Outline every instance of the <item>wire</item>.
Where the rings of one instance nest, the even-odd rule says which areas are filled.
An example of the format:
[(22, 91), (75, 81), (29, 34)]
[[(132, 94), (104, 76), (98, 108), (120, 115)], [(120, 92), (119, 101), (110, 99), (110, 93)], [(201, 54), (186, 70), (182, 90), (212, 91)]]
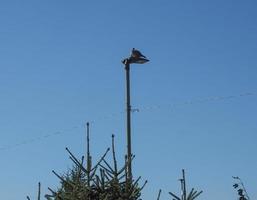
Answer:
[[(139, 109), (138, 108), (132, 109), (132, 113), (143, 111), (159, 109), (170, 107), (177, 107), (195, 104), (199, 104), (208, 102), (217, 101), (222, 101), (237, 98), (256, 95), (256, 93), (246, 92), (247, 93), (243, 93), (236, 95), (222, 96), (218, 96), (203, 98), (192, 100), (183, 101), (181, 102), (168, 104), (164, 106), (158, 105), (149, 106), (143, 107)], [(15, 144), (12, 144), (0, 147), (0, 152), (4, 151), (18, 147), (36, 142), (46, 139), (50, 137), (61, 135), (68, 133), (69, 133), (75, 129), (78, 129), (86, 126), (83, 124), (80, 125), (71, 127), (71, 128), (66, 129), (57, 131), (34, 138), (28, 139)], [(99, 117), (92, 121), (89, 122), (91, 123), (95, 123), (101, 120), (109, 119), (113, 118), (118, 117), (122, 114), (125, 114), (126, 111), (122, 111), (120, 112), (111, 114), (103, 116), (104, 117)]]
[(205, 102), (220, 101), (227, 100), (241, 97), (250, 96), (256, 95), (256, 93), (255, 93), (245, 92), (247, 93), (242, 93), (237, 95), (221, 96), (216, 96), (204, 98), (197, 99), (193, 100), (189, 100), (176, 103), (172, 103), (164, 106), (158, 105), (156, 105), (145, 107), (139, 110), (145, 110), (162, 109), (163, 107), (167, 108), (168, 107), (177, 107), (189, 105), (196, 104), (207, 103)]
[(24, 140), (18, 143), (13, 144), (0, 147), (0, 151), (4, 151), (15, 148), (21, 146), (29, 144), (43, 140), (53, 136), (62, 135), (66, 133), (68, 133), (74, 130), (75, 129), (77, 129), (81, 127), (79, 126), (74, 126), (71, 128), (66, 129), (58, 131), (57, 131), (47, 134), (45, 134), (41, 136), (34, 138)]

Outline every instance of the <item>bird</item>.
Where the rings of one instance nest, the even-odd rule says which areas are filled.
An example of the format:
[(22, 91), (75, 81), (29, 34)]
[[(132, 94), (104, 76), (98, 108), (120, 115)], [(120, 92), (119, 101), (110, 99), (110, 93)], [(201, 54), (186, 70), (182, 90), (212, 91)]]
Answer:
[(135, 49), (136, 48), (133, 48), (131, 53), (131, 57), (136, 58), (146, 58), (140, 51)]

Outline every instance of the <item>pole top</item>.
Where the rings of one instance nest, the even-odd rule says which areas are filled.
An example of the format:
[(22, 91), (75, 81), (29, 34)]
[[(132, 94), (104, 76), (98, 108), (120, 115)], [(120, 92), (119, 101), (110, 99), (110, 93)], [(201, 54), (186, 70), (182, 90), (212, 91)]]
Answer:
[(134, 47), (131, 52), (131, 53), (130, 57), (126, 58), (123, 60), (122, 61), (123, 64), (127, 65), (135, 63), (136, 64), (143, 64), (147, 62), (149, 62), (149, 61), (140, 51), (135, 49)]

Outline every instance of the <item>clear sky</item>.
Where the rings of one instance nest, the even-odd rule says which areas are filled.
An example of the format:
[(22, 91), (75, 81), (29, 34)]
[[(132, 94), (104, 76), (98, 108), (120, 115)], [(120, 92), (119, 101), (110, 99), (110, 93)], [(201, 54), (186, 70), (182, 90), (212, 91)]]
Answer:
[(236, 193), (232, 187), (233, 182), (231, 175), (239, 176), (243, 179), (252, 199), (257, 198), (257, 123), (257, 3), (253, 0), (194, 0), (124, 1), (116, 0), (102, 1), (32, 0), (2, 0), (0, 4), (0, 155), (0, 189), (1, 199), (13, 200), (25, 199), (26, 195), (36, 196), (37, 182), (41, 180), (44, 193), (48, 186), (56, 189), (59, 180), (51, 173), (52, 168), (63, 174), (72, 165), (65, 150), (66, 145), (77, 155), (81, 156), (85, 151), (85, 130), (83, 125), (87, 121), (91, 122), (91, 143), (94, 162), (111, 145), (111, 134), (116, 134), (117, 152), (121, 164), (125, 151), (125, 116), (123, 112), (125, 107), (125, 79), (124, 70), (121, 60), (129, 55), (133, 47), (140, 49), (151, 61), (144, 65), (133, 65), (131, 71), (132, 106), (141, 110), (132, 114), (132, 131), (133, 152), (137, 155), (133, 168), (135, 176), (140, 175), (149, 181), (143, 193), (143, 199), (156, 199), (159, 188), (164, 190), (162, 199), (171, 199), (167, 193), (171, 191), (179, 194), (179, 181), (182, 168), (186, 169), (189, 186), (205, 191), (199, 199), (236, 199)]

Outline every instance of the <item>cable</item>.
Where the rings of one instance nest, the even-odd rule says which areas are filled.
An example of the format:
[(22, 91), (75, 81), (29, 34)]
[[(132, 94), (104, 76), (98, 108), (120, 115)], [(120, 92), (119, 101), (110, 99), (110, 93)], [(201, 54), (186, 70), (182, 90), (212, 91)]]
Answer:
[(181, 102), (169, 104), (164, 106), (159, 105), (155, 105), (142, 108), (140, 111), (143, 110), (147, 110), (160, 109), (164, 107), (166, 108), (169, 107), (176, 107), (188, 105), (197, 104), (199, 104), (214, 101), (221, 101), (236, 98), (248, 96), (252, 96), (257, 94), (255, 93), (245, 92), (247, 93), (242, 93), (237, 95), (221, 96), (216, 96), (204, 98), (197, 99), (193, 100), (189, 100)]
[(13, 144), (0, 147), (0, 151), (3, 151), (15, 148), (21, 146), (33, 143), (39, 141), (46, 139), (53, 136), (64, 134), (69, 132), (75, 129), (77, 129), (81, 126), (74, 126), (71, 128), (62, 130), (53, 132), (51, 133), (36, 137), (37, 138), (33, 138), (21, 141), (21, 142)]
[[(168, 104), (164, 106), (158, 105), (149, 106), (143, 107), (139, 109), (137, 108), (132, 110), (133, 113), (142, 111), (159, 109), (170, 107), (177, 107), (195, 104), (199, 104), (214, 101), (221, 101), (226, 100), (243, 97), (256, 95), (256, 93), (246, 92), (247, 93), (243, 93), (236, 95), (222, 96), (218, 96), (203, 98), (193, 100), (189, 100), (181, 102)], [(60, 130), (34, 138), (28, 139), (15, 144), (12, 144), (0, 147), (0, 152), (15, 148), (21, 146), (29, 144), (46, 139), (53, 136), (60, 135), (71, 132), (75, 129), (77, 129), (85, 126), (83, 123), (82, 125), (74, 126), (70, 128), (64, 130)], [(121, 112), (109, 114), (102, 117), (99, 117), (92, 121), (89, 122), (91, 123), (95, 123), (101, 120), (109, 119), (120, 116), (121, 114), (125, 114), (126, 111), (121, 111)]]

